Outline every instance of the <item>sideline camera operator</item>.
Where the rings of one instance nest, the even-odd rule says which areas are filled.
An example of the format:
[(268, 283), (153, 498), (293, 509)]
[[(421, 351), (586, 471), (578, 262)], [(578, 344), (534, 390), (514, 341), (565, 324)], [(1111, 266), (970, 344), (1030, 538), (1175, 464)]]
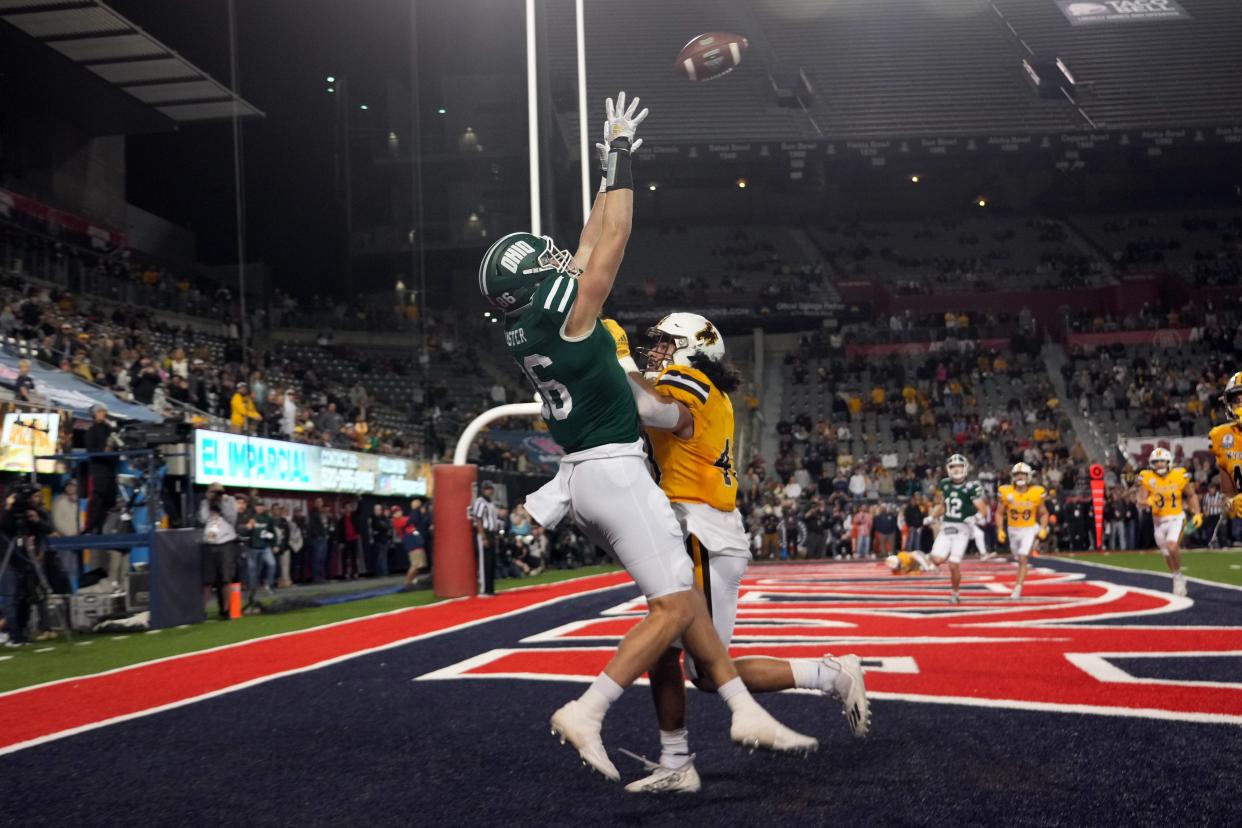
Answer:
[(40, 625), (44, 631), (40, 637), (50, 637), (46, 599), (50, 590), (47, 575), (51, 574), (58, 582), (63, 581), (53, 556), (45, 556), (44, 542), (51, 532), (51, 520), (42, 507), (37, 490), (20, 484), (6, 499), (4, 512), (0, 517), (0, 561), (8, 556), (8, 565), (4, 572), (0, 595), (4, 603), (6, 624), (11, 644), (18, 645), (28, 642), (27, 631), (31, 608), (37, 604), (40, 608)]
[(199, 506), (199, 521), (204, 527), (202, 543), (202, 582), (205, 590), (214, 587), (217, 598), (220, 617), (226, 621), (229, 617), (226, 589), (235, 579), (236, 565), (238, 550), (236, 525), (238, 518), (238, 509), (236, 501), (233, 497), (224, 493), (222, 484), (217, 482), (209, 485), (206, 496)]

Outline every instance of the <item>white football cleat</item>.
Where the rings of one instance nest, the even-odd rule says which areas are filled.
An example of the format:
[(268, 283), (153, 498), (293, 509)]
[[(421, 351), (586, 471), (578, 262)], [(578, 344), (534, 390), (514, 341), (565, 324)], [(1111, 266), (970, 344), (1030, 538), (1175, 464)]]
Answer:
[(750, 749), (763, 749), (778, 752), (794, 752), (809, 753), (818, 750), (818, 739), (798, 733), (783, 725), (756, 703), (741, 711), (733, 713), (730, 735), (732, 741)]
[(1021, 585), (1015, 587), (1010, 596), (1009, 595), (1010, 600), (1017, 600), (1021, 598), (1022, 589)]
[(952, 605), (958, 605), (962, 602), (958, 593), (955, 592), (950, 594), (949, 603)]
[(620, 774), (608, 757), (601, 738), (602, 719), (597, 719), (586, 710), (580, 700), (575, 699), (566, 704), (554, 713), (550, 720), (552, 735), (559, 736), (562, 744), (568, 741), (578, 752), (584, 763), (610, 781), (620, 781)]
[(837, 670), (837, 674), (834, 680), (832, 694), (841, 700), (843, 712), (854, 736), (858, 738), (864, 738), (869, 731), (871, 720), (869, 705), (865, 687), (863, 670), (858, 656), (851, 654), (838, 657), (826, 656), (822, 659), (825, 664), (834, 664)]
[(1185, 576), (1180, 572), (1173, 575), (1173, 593), (1175, 596), (1184, 597), (1187, 595), (1187, 586)]
[(694, 765), (694, 754), (689, 755), (681, 766), (674, 768), (669, 768), (658, 763), (654, 763), (643, 757), (622, 749), (621, 752), (641, 762), (651, 775), (626, 785), (625, 791), (635, 793), (695, 793), (701, 789), (701, 780)]

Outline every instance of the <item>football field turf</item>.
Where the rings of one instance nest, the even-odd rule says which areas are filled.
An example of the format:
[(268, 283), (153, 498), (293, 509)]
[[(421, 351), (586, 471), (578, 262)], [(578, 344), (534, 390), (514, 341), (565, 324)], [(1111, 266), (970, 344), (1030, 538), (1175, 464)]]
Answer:
[[(251, 825), (461, 825), (501, 828), (523, 825), (698, 825), (747, 828), (776, 821), (802, 825), (1052, 825), (1241, 824), (1242, 810), (1234, 793), (1242, 764), (1236, 745), (1242, 720), (1242, 643), (1235, 589), (1191, 582), (1188, 597), (1173, 596), (1155, 573), (1043, 558), (1033, 568), (1021, 601), (1009, 600), (1015, 568), (1011, 562), (965, 563), (961, 605), (950, 604), (945, 573), (894, 577), (879, 563), (756, 565), (745, 575), (733, 653), (816, 659), (825, 652), (857, 652), (867, 672), (874, 726), (867, 740), (851, 738), (836, 700), (802, 691), (763, 696), (759, 701), (785, 723), (820, 739), (820, 752), (803, 760), (742, 751), (729, 743), (727, 707), (716, 698), (691, 691), (688, 728), (705, 788), (695, 796), (637, 797), (584, 772), (575, 754), (548, 734), (548, 715), (583, 689), (646, 609), (628, 576), (617, 572), (500, 593), (495, 598), (437, 602), (4, 694), (0, 708), (0, 774), (6, 779), (5, 818), (16, 824), (177, 824), (245, 819)], [(648, 689), (635, 686), (610, 710), (602, 737), (627, 782), (642, 770), (618, 750), (659, 751)], [(63, 781), (106, 769), (107, 779), (86, 797), (63, 796)]]
[[(0, 649), (0, 692), (65, 678), (92, 674), (154, 659), (198, 651), (276, 634), (291, 632), (375, 614), (430, 604), (436, 601), (430, 588), (411, 592), (400, 592), (359, 600), (273, 614), (259, 614), (225, 622), (217, 621), (210, 613), (205, 623), (156, 631), (124, 633), (76, 634), (72, 644), (60, 639), (30, 644), (22, 648)], [(550, 570), (530, 578), (498, 580), (497, 591), (550, 583), (617, 570), (614, 565), (567, 570)]]
[[(1237, 586), (1242, 586), (1242, 550), (1223, 550), (1219, 551), (1182, 551), (1182, 571), (1189, 578)], [(1082, 553), (1062, 556), (1065, 560), (1087, 562), (1130, 569), (1163, 573), (1168, 572), (1163, 556), (1156, 552), (1105, 552), (1101, 553)]]

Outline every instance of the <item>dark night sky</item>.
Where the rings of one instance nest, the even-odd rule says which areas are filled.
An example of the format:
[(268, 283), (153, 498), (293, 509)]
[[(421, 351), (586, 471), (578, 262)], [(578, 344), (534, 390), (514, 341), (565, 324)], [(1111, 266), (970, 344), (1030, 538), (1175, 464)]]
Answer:
[[(325, 75), (349, 76), (353, 100), (382, 102), (385, 79), (409, 80), (410, 0), (238, 0), (241, 95), (268, 115), (266, 119), (248, 121), (244, 130), (248, 227), (247, 259), (266, 262), (274, 271), (277, 285), (328, 290), (337, 278), (342, 243), (333, 178), (333, 106), (324, 84)], [(231, 128), (227, 122), (185, 127), (177, 133), (134, 137), (129, 143), (129, 194), (131, 202), (196, 230), (200, 259), (211, 265), (236, 260)], [(226, 0), (114, 0), (113, 5), (137, 24), (226, 85), (230, 82)], [(370, 113), (353, 117), (384, 117), (374, 102)]]

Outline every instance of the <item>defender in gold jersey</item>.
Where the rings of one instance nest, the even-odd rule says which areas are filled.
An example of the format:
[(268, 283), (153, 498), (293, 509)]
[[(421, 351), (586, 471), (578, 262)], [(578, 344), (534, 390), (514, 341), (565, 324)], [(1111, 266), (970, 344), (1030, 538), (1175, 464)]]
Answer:
[(1222, 494), (1228, 499), (1228, 516), (1242, 519), (1242, 371), (1231, 375), (1221, 399), (1232, 419), (1213, 428), (1209, 434), (1211, 449), (1219, 471), (1219, 480)]
[[(731, 640), (737, 611), (741, 581), (750, 560), (749, 539), (736, 506), (738, 482), (734, 464), (734, 411), (729, 395), (741, 383), (735, 368), (726, 360), (723, 338), (710, 321), (696, 314), (676, 313), (664, 317), (649, 332), (653, 346), (638, 353), (646, 359), (646, 375), (630, 374), (640, 412), (656, 401), (678, 412), (663, 419), (667, 427), (648, 425), (646, 431), (659, 483), (681, 523), (697, 586), (704, 591), (717, 633), (727, 646)], [(819, 660), (783, 660), (761, 656), (736, 659), (740, 675), (750, 692), (769, 692), (797, 688), (815, 689), (841, 700), (854, 735), (862, 737), (869, 728), (870, 717), (860, 662), (856, 655), (826, 656)], [(686, 774), (689, 752), (685, 723), (685, 685), (680, 650), (672, 647), (649, 673), (660, 727), (662, 751), (659, 764), (650, 763), (651, 775), (626, 787), (633, 792), (696, 790), (697, 774)], [(604, 320), (618, 345), (618, 360), (628, 368), (633, 362), (628, 352), (628, 338), (615, 322)], [(684, 671), (699, 688), (711, 692), (716, 689), (688, 655)], [(648, 424), (661, 419), (647, 414), (642, 420)]]
[(1186, 510), (1191, 511), (1191, 522), (1195, 529), (1202, 525), (1203, 519), (1193, 481), (1185, 469), (1172, 467), (1173, 457), (1169, 449), (1157, 448), (1149, 456), (1150, 468), (1140, 472), (1138, 484), (1139, 505), (1151, 508), (1156, 543), (1173, 575), (1173, 593), (1184, 597), (1187, 592), (1185, 579), (1180, 570), (1180, 543)]
[(1033, 471), (1028, 464), (1019, 461), (1011, 470), (1011, 484), (999, 486), (998, 494), (997, 541), (1003, 543), (1008, 538), (1011, 551), (1018, 561), (1019, 568), (1015, 586), (1009, 598), (1016, 600), (1021, 597), (1021, 591), (1027, 573), (1029, 557), (1034, 547), (1036, 538), (1044, 540), (1048, 533), (1049, 514), (1044, 504), (1046, 493), (1042, 486), (1031, 485)]

